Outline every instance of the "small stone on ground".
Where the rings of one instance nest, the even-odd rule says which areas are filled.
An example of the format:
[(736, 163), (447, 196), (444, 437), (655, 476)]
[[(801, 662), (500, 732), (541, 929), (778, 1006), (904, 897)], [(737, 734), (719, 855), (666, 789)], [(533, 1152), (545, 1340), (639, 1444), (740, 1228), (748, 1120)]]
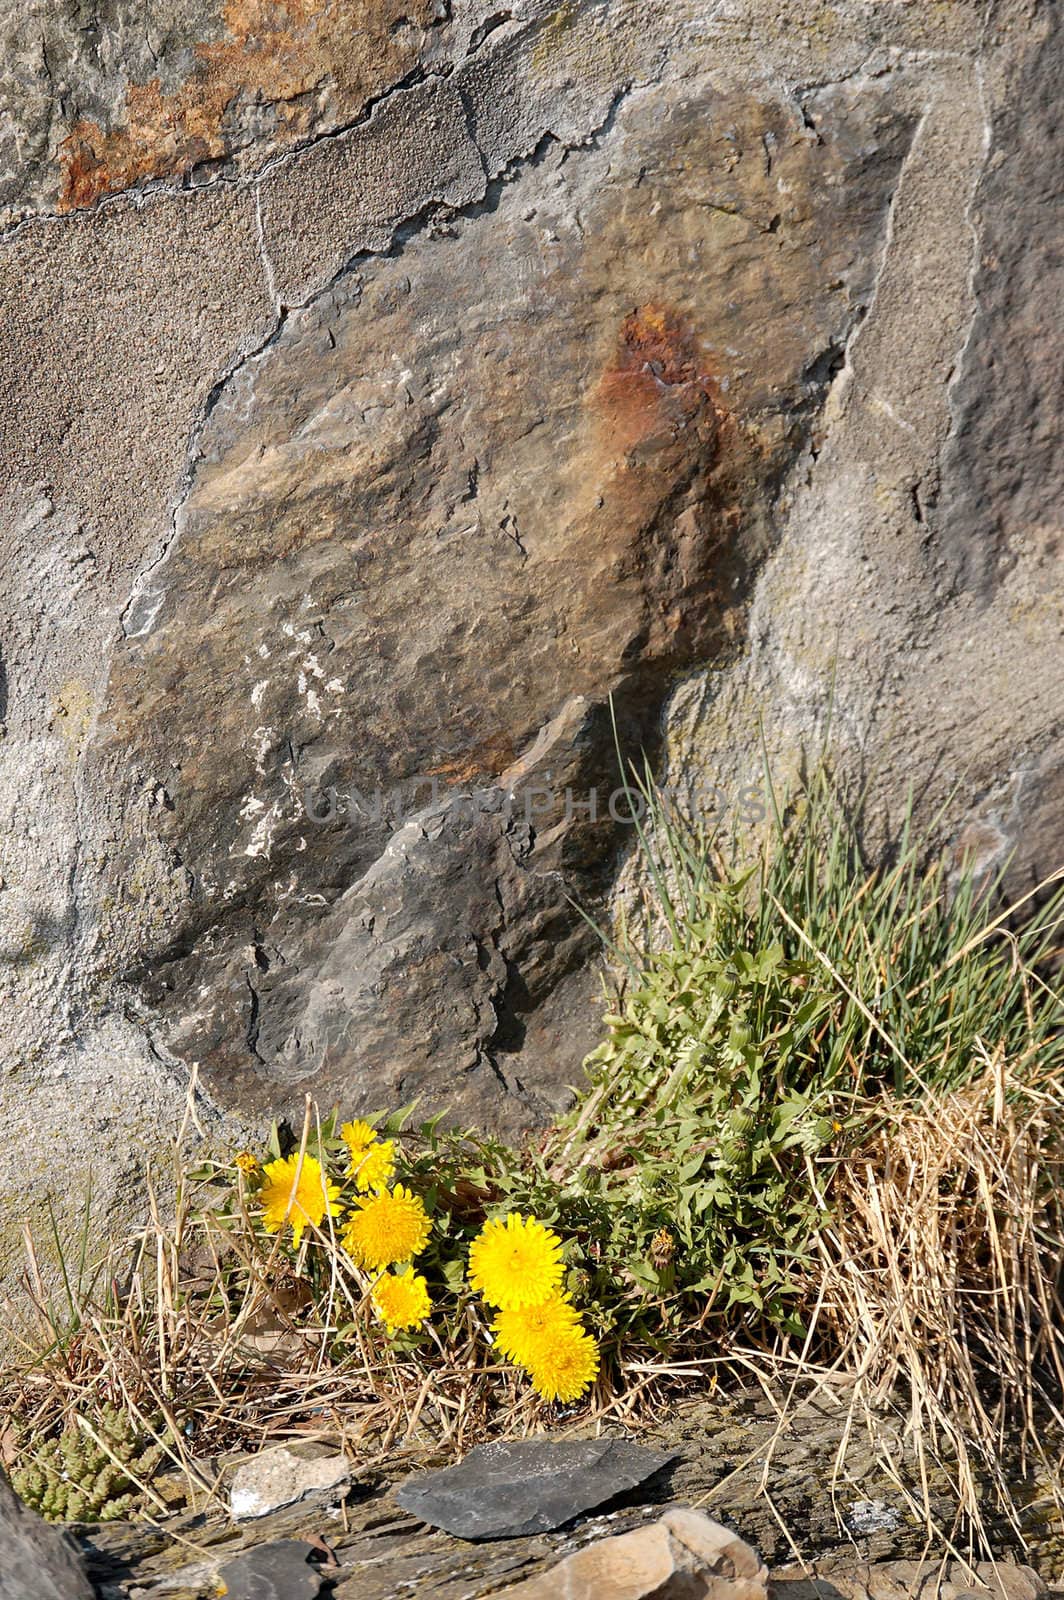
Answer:
[(285, 1540), (259, 1546), (244, 1553), (225, 1565), (221, 1573), (226, 1600), (315, 1600), (321, 1590), (323, 1575), (317, 1566), (309, 1564), (313, 1546), (298, 1540)]
[(756, 1551), (735, 1534), (699, 1511), (673, 1507), (657, 1521), (615, 1537), (600, 1540), (570, 1555), (552, 1569), (502, 1591), (497, 1600), (768, 1600), (768, 1573)]
[(230, 1510), (234, 1521), (247, 1521), (264, 1516), (280, 1508), (297, 1503), (311, 1496), (326, 1502), (337, 1503), (351, 1482), (351, 1464), (343, 1455), (308, 1459), (280, 1446), (265, 1451), (240, 1465), (234, 1474), (230, 1491)]
[(845, 1522), (850, 1533), (858, 1537), (866, 1536), (881, 1532), (891, 1532), (897, 1527), (902, 1519), (900, 1510), (881, 1500), (863, 1500), (853, 1502), (846, 1513)]

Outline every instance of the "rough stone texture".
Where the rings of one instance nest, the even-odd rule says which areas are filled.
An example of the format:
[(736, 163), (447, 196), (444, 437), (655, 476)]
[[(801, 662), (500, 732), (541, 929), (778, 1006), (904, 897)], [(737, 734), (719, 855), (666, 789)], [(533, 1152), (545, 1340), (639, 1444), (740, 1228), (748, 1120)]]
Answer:
[(822, 433), (776, 503), (778, 543), (758, 579), (742, 655), (723, 671), (696, 674), (675, 693), (667, 713), (666, 757), (676, 773), (708, 768), (727, 793), (759, 779), (762, 756), (752, 731), (763, 716), (770, 765), (781, 788), (826, 737), (837, 762), (868, 781), (870, 816), (897, 816), (903, 786), (911, 781), (919, 817), (931, 818), (944, 806), (943, 843), (973, 850), (985, 868), (1012, 860), (1011, 886), (1024, 891), (1060, 865), (1064, 776), (1059, 687), (1064, 678), (1060, 514), (1064, 461), (1056, 448), (1064, 355), (1058, 316), (1064, 268), (1048, 217), (1058, 207), (1061, 187), (1058, 110), (1064, 71), (1058, 13), (1052, 6), (991, 7), (977, 60), (952, 62), (929, 97), (892, 205), (891, 236), (868, 317), (851, 342), (824, 409)]
[[(864, 1429), (853, 1430), (849, 1394), (820, 1390), (809, 1404), (797, 1408), (781, 1434), (778, 1413), (765, 1398), (690, 1402), (639, 1428), (638, 1442), (675, 1453), (675, 1462), (606, 1513), (581, 1516), (561, 1531), (473, 1544), (429, 1528), (397, 1504), (395, 1483), (407, 1477), (417, 1446), (395, 1451), (381, 1468), (360, 1468), (342, 1516), (304, 1503), (236, 1527), (218, 1514), (182, 1513), (164, 1527), (110, 1524), (78, 1531), (101, 1600), (180, 1595), (182, 1600), (217, 1595), (217, 1573), (242, 1552), (289, 1538), (315, 1545), (338, 1600), (395, 1600), (395, 1595), (426, 1594), (437, 1600), (475, 1600), (556, 1570), (571, 1555), (606, 1540), (655, 1524), (677, 1503), (703, 1510), (755, 1548), (770, 1568), (770, 1600), (865, 1600), (861, 1584), (870, 1600), (903, 1600), (898, 1586), (916, 1575), (920, 1600), (935, 1600), (937, 1576), (947, 1583), (946, 1600), (958, 1600), (967, 1580), (958, 1566), (928, 1551), (926, 1526), (906, 1509), (906, 1490), (919, 1491), (921, 1468), (902, 1419), (885, 1415), (873, 1443)], [(994, 1523), (989, 1493), (986, 1506), (1002, 1589), (991, 1588), (998, 1600), (1040, 1600), (1046, 1587), (1018, 1562), (1032, 1560), (1046, 1578), (1060, 1577), (1061, 1545), (1036, 1502), (1022, 1513), (1022, 1529), (1032, 1548), (1025, 1553), (1004, 1517)], [(850, 1496), (888, 1498), (902, 1511), (894, 1526), (856, 1537), (844, 1526)], [(950, 1529), (956, 1508), (940, 1469), (931, 1467), (930, 1509), (940, 1528)], [(845, 1475), (852, 1487), (840, 1494), (837, 1451), (847, 1436)], [(795, 1568), (795, 1548), (808, 1566)], [(365, 1440), (359, 1454), (377, 1454)]]
[[(212, 408), (172, 550), (128, 613), (90, 760), (107, 763), (93, 785), (147, 807), (146, 826), (107, 843), (92, 896), (101, 948), (139, 981), (180, 1056), (200, 1060), (212, 1089), (232, 1104), (270, 1106), (305, 1089), (367, 1107), (424, 1089), (468, 1119), (497, 1116), (527, 1015), (551, 1004), (590, 942), (565, 895), (590, 892), (613, 850), (615, 829), (569, 823), (558, 805), (526, 825), (503, 807), (512, 780), (523, 800), (534, 778), (582, 791), (610, 775), (609, 694), (646, 731), (672, 672), (734, 646), (741, 600), (764, 539), (768, 499), (802, 438), (828, 369), (870, 293), (891, 187), (908, 144), (912, 119), (878, 94), (832, 96), (818, 143), (793, 105), (757, 99), (697, 77), (679, 103), (657, 86), (619, 109), (608, 140), (575, 155), (551, 146), (530, 174), (440, 237), (419, 233), (385, 261), (367, 261), (285, 326)], [(402, 828), (348, 814), (333, 828), (307, 825), (304, 787), (387, 791), (432, 780), (487, 790), (475, 818), (442, 801)], [(580, 1053), (551, 1036), (539, 1048), (572, 1078)], [(146, 853), (156, 855), (148, 882), (128, 893)], [(533, 1094), (554, 1087), (548, 1070), (526, 1085)]]
[(753, 1549), (733, 1533), (700, 1512), (681, 1507), (668, 1510), (658, 1522), (595, 1543), (568, 1556), (551, 1570), (500, 1591), (500, 1600), (768, 1600), (768, 1572)]
[(105, 22), (76, 0), (13, 0), (0, 9), (0, 90), (7, 113), (0, 131), (0, 222), (43, 210), (65, 213), (149, 182), (200, 187), (252, 173), (283, 153), (330, 136), (361, 118), (375, 101), (409, 79), (447, 71), (488, 35), (501, 19), (493, 5), (439, 0), (348, 0), (340, 7), (321, 0), (189, 0), (184, 4), (121, 0), (107, 8)]
[[(7, 231), (0, 242), (0, 723), (0, 1002), (3, 1006), (0, 1261), (64, 1158), (60, 1212), (76, 1212), (91, 1161), (98, 1201), (123, 1205), (124, 1184), (178, 1123), (194, 1068), (198, 1124), (214, 1139), (296, 1106), (306, 1089), (354, 1110), (410, 1099), (510, 1131), (562, 1106), (598, 1023), (593, 942), (570, 897), (607, 914), (629, 834), (564, 802), (615, 788), (609, 695), (626, 745), (736, 795), (760, 779), (760, 723), (781, 786), (823, 734), (833, 682), (832, 747), (885, 814), (913, 782), (922, 816), (949, 797), (942, 843), (973, 842), (989, 862), (1014, 849), (1017, 882), (1057, 865), (1064, 782), (1058, 686), (1064, 673), (1059, 543), (1060, 259), (1051, 224), (1060, 186), (1058, 9), (1044, 0), (839, 0), (642, 0), (333, 4), (307, 0), (170, 7), (115, 0), (103, 20), (74, 0), (6, 0), (0, 163)], [(374, 793), (411, 786), (403, 815), (375, 814)], [(367, 798), (315, 823), (331, 789)]]
[(93, 1589), (66, 1536), (59, 1530), (50, 1526), (20, 1502), (0, 1471), (0, 1600), (26, 1600), (32, 1595), (35, 1600), (93, 1600)]
[(871, 1563), (835, 1558), (816, 1563), (811, 1571), (804, 1571), (796, 1564), (779, 1568), (773, 1575), (770, 1590), (773, 1600), (967, 1600), (974, 1595), (983, 1595), (995, 1600), (1039, 1600), (1050, 1592), (1045, 1583), (1031, 1567), (1008, 1562), (976, 1564), (971, 1568), (952, 1560), (894, 1561)]
[(437, 1472), (413, 1476), (397, 1491), (399, 1505), (431, 1526), (469, 1540), (523, 1537), (550, 1531), (640, 1485), (668, 1465), (671, 1456), (620, 1440), (555, 1440), (541, 1439), (492, 1441), (469, 1452), (460, 1463)]

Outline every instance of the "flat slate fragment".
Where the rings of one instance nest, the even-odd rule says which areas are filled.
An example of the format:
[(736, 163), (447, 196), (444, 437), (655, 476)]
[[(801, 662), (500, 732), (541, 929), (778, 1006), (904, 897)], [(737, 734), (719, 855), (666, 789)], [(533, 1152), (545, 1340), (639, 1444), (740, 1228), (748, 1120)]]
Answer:
[(410, 1477), (397, 1493), (398, 1504), (430, 1525), (470, 1541), (520, 1537), (549, 1532), (646, 1481), (674, 1459), (673, 1453), (661, 1453), (618, 1439), (566, 1440), (531, 1439), (493, 1442), (473, 1449), (457, 1466)]
[(259, 1546), (243, 1553), (223, 1567), (222, 1574), (227, 1600), (314, 1600), (319, 1594), (324, 1580), (320, 1569), (308, 1562), (314, 1548), (304, 1541), (287, 1539)]

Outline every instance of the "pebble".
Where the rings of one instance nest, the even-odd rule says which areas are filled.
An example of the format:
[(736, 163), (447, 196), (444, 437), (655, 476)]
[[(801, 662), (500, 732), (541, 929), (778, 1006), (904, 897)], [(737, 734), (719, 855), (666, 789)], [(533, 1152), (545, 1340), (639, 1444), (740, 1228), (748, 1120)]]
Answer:
[(351, 1482), (351, 1463), (342, 1455), (307, 1459), (280, 1446), (265, 1451), (241, 1464), (234, 1473), (230, 1489), (230, 1513), (235, 1521), (253, 1520), (311, 1496), (334, 1505), (342, 1499)]

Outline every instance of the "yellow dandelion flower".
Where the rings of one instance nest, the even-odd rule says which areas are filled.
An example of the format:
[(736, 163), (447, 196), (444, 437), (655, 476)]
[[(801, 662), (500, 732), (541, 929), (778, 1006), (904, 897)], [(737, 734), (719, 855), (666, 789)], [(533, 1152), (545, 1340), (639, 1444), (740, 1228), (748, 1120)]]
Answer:
[(258, 1194), (258, 1203), (262, 1206), (264, 1227), (268, 1233), (278, 1233), (288, 1220), (292, 1228), (294, 1244), (298, 1245), (307, 1224), (320, 1225), (326, 1213), (334, 1217), (337, 1213), (338, 1187), (326, 1178), (320, 1163), (305, 1153), (301, 1163), (298, 1155), (267, 1163), (264, 1168), (264, 1183)]
[(350, 1171), (360, 1192), (369, 1192), (385, 1188), (392, 1178), (395, 1170), (395, 1143), (391, 1140), (380, 1141), (376, 1130), (364, 1120), (343, 1124), (341, 1135), (348, 1147), (350, 1158)]
[(386, 1273), (374, 1286), (371, 1297), (375, 1311), (391, 1332), (414, 1327), (430, 1315), (431, 1303), (425, 1278), (409, 1272), (401, 1275)]
[(411, 1259), (423, 1250), (428, 1239), (430, 1224), (421, 1199), (401, 1185), (357, 1201), (357, 1209), (350, 1215), (342, 1241), (354, 1260), (365, 1269), (376, 1270)]
[(255, 1155), (249, 1151), (243, 1150), (235, 1158), (235, 1167), (248, 1176), (258, 1170), (259, 1162)]
[(598, 1345), (590, 1335), (578, 1325), (560, 1331), (551, 1339), (541, 1341), (532, 1359), (525, 1364), (536, 1392), (545, 1400), (569, 1402), (581, 1396), (591, 1384), (597, 1374), (599, 1363)]
[(579, 1317), (566, 1295), (555, 1293), (537, 1306), (501, 1310), (493, 1321), (492, 1328), (498, 1348), (505, 1359), (527, 1366), (544, 1346), (549, 1346), (558, 1336), (579, 1325)]
[(556, 1234), (533, 1217), (510, 1213), (506, 1217), (487, 1222), (469, 1249), (469, 1281), (488, 1303), (502, 1309), (515, 1309), (539, 1304), (557, 1290), (562, 1277), (561, 1242)]
[(377, 1141), (378, 1133), (367, 1121), (357, 1120), (343, 1124), (340, 1135), (348, 1147), (353, 1161), (360, 1157), (366, 1149)]
[(364, 1193), (385, 1189), (393, 1176), (395, 1168), (394, 1142), (389, 1140), (377, 1143), (367, 1148), (359, 1158), (352, 1157), (351, 1169), (357, 1188)]

